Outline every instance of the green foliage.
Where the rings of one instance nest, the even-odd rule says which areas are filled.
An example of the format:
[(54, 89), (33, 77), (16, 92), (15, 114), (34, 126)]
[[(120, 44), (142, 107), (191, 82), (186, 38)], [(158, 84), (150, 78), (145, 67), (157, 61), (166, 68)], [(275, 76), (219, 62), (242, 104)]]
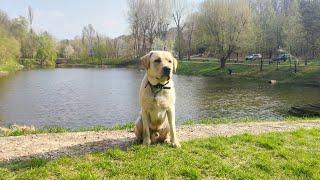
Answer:
[(205, 0), (201, 5), (199, 16), (198, 25), (202, 30), (200, 34), (206, 38), (202, 39), (209, 41), (206, 43), (211, 45), (208, 48), (211, 54), (215, 55), (219, 58), (221, 63), (220, 67), (223, 68), (225, 67), (225, 63), (232, 53), (236, 52), (236, 50), (241, 51), (242, 43), (248, 41), (250, 42), (250, 39), (245, 39), (246, 35), (245, 37), (243, 34), (247, 35), (251, 34), (252, 30), (250, 27), (252, 23), (252, 17), (250, 7), (248, 1), (242, 0), (233, 0), (229, 1), (219, 0)]
[(6, 61), (8, 60), (12, 60), (19, 56), (20, 50), (20, 46), (19, 42), (12, 37), (1, 28), (1, 25), (0, 28), (0, 64), (2, 64)]
[(36, 57), (39, 62), (40, 65), (43, 66), (51, 66), (55, 65), (55, 61), (57, 57), (57, 52), (54, 40), (53, 39), (49, 34), (45, 33), (42, 33), (38, 38), (38, 45), (37, 50)]
[(30, 160), (7, 163), (0, 165), (0, 176), (5, 178), (44, 179), (127, 179), (214, 179), (218, 178), (225, 179), (320, 179), (320, 161), (319, 156), (320, 140), (320, 129), (300, 129), (292, 132), (277, 132), (258, 135), (243, 134), (230, 137), (214, 137), (203, 139), (198, 139), (182, 143), (182, 149), (175, 149), (165, 145), (154, 145), (150, 147), (139, 145), (131, 146), (126, 152), (117, 148), (110, 149), (105, 152), (93, 153), (82, 156), (74, 157), (61, 157), (55, 160), (34, 159)]

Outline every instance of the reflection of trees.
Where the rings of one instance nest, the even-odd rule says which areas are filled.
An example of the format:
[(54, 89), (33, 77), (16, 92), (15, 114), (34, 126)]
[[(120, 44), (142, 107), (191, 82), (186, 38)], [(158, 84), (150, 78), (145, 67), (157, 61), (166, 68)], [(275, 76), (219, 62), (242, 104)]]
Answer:
[(280, 115), (274, 110), (280, 107), (284, 105), (284, 102), (281, 102), (278, 97), (276, 97), (269, 93), (270, 89), (268, 88), (271, 86), (264, 86), (254, 82), (249, 82), (230, 80), (222, 80), (212, 79), (208, 78), (206, 83), (203, 83), (202, 92), (204, 92), (199, 94), (202, 104), (203, 111), (207, 114), (212, 115), (212, 113), (214, 117), (237, 118), (242, 117), (257, 117), (262, 118), (273, 117), (277, 117)]
[(187, 119), (197, 119), (203, 115), (203, 111), (201, 107), (203, 107), (202, 100), (202, 94), (204, 93), (203, 88), (204, 84), (206, 83), (203, 78), (198, 77), (186, 76), (174, 76), (176, 95), (177, 100), (176, 101), (176, 113), (177, 121), (183, 121)]

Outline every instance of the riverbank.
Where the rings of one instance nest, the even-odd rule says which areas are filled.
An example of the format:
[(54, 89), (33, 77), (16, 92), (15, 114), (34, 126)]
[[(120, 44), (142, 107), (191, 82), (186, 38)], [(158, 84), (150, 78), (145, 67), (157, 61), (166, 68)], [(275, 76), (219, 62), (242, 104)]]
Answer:
[[(132, 121), (131, 123), (119, 124), (111, 127), (103, 126), (96, 126), (84, 128), (79, 128), (73, 129), (56, 126), (47, 127), (43, 128), (37, 128), (33, 126), (20, 125), (14, 124), (7, 127), (0, 127), (0, 137), (17, 136), (27, 135), (34, 134), (63, 133), (70, 132), (68, 133), (77, 132), (84, 132), (91, 131), (98, 132), (105, 131), (122, 130), (126, 130), (130, 131), (134, 129), (134, 124)], [(235, 123), (239, 123), (262, 122), (266, 122), (266, 120), (262, 120), (255, 118), (238, 118), (234, 119), (230, 118), (204, 118), (206, 119), (194, 120), (186, 120), (181, 126), (192, 125), (200, 125), (198, 124), (207, 125), (230, 124)], [(284, 118), (281, 122), (302, 122), (315, 121), (320, 120), (320, 117), (301, 117), (289, 116)], [(269, 120), (269, 122), (277, 122), (280, 120)]]
[(316, 64), (311, 64), (307, 66), (301, 65), (297, 66), (297, 72), (294, 71), (294, 66), (290, 66), (286, 64), (281, 65), (277, 68), (277, 64), (264, 65), (261, 72), (260, 70), (260, 66), (255, 64), (249, 64), (245, 63), (241, 64), (233, 63), (227, 63), (226, 68), (220, 70), (218, 62), (198, 62), (192, 61), (188, 62), (184, 61), (179, 63), (177, 73), (183, 75), (188, 75), (205, 76), (221, 78), (235, 78), (246, 79), (267, 81), (272, 80), (276, 80), (277, 82), (288, 83), (310, 84), (311, 85), (320, 86), (320, 66)]
[(25, 66), (21, 65), (15, 61), (13, 60), (9, 61), (4, 62), (6, 63), (0, 64), (0, 77), (6, 76), (10, 74), (8, 73), (12, 73), (17, 71), (23, 69), (23, 67)]
[[(184, 126), (178, 128), (178, 134), (182, 142), (182, 149), (176, 149), (163, 145), (154, 145), (150, 147), (133, 145), (134, 133), (125, 131), (86, 132), (34, 135), (0, 138), (1, 152), (0, 176), (6, 179), (23, 177), (28, 179), (41, 178), (73, 178), (77, 179), (126, 178), (163, 178), (167, 179), (176, 178), (188, 178), (192, 179), (209, 178), (300, 178), (319, 178), (320, 163), (319, 158), (320, 138), (320, 120), (305, 122), (278, 122), (244, 123)], [(9, 159), (17, 161), (5, 162)]]
[[(310, 62), (306, 67), (302, 62), (298, 64), (297, 68), (297, 72), (295, 72), (294, 64), (290, 64), (287, 62), (281, 62), (278, 67), (276, 63), (269, 64), (268, 61), (263, 62), (262, 71), (260, 70), (260, 66), (258, 62), (245, 62), (239, 63), (227, 62), (225, 69), (220, 69), (220, 65), (218, 61), (212, 60), (203, 61), (195, 60), (189, 61), (179, 61), (177, 72), (177, 74), (183, 75), (202, 76), (221, 78), (235, 78), (253, 80), (257, 80), (266, 81), (275, 80), (282, 83), (292, 83), (305, 84), (315, 86), (320, 86), (320, 67), (319, 63), (315, 60)], [(94, 59), (90, 61), (86, 60), (74, 60), (67, 63), (69, 64), (62, 64), (57, 67), (67, 68), (72, 67), (82, 67), (86, 68), (91, 67), (124, 67), (139, 68), (139, 59), (131, 60), (126, 60), (118, 59), (99, 61)]]
[[(297, 71), (295, 72), (294, 64), (289, 65), (289, 62), (282, 62), (278, 65), (274, 63), (269, 64), (269, 61), (263, 61), (262, 72), (260, 69), (260, 65), (258, 61), (250, 61), (238, 63), (234, 62), (227, 62), (225, 69), (220, 69), (219, 61), (210, 59), (212, 60), (203, 60), (179, 61), (177, 72), (177, 74), (184, 75), (213, 77), (220, 78), (233, 78), (265, 81), (276, 80), (273, 82), (304, 84), (314, 86), (320, 86), (320, 63), (316, 60), (310, 61), (306, 67), (301, 61), (297, 66)], [(120, 59), (106, 59), (102, 60), (91, 58), (93, 59), (74, 59), (68, 60), (68, 63), (64, 64), (57, 64), (56, 67), (61, 68), (101, 68), (118, 67), (141, 68), (139, 59), (130, 60)], [(36, 68), (40, 66), (33, 59), (26, 59), (18, 61), (27, 68)]]

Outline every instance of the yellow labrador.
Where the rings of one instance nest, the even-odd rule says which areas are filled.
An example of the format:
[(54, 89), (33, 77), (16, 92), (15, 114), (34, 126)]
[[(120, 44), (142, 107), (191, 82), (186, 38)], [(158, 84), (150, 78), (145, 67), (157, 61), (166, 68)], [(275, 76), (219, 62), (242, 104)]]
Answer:
[(146, 73), (142, 81), (140, 89), (140, 96), (141, 114), (136, 122), (134, 131), (138, 141), (146, 145), (157, 142), (162, 142), (171, 143), (175, 147), (180, 147), (180, 144), (177, 138), (175, 120), (175, 94), (174, 83), (172, 79), (172, 74), (176, 71), (177, 65), (177, 61), (170, 52), (164, 51), (152, 51), (141, 58), (142, 63), (146, 70)]

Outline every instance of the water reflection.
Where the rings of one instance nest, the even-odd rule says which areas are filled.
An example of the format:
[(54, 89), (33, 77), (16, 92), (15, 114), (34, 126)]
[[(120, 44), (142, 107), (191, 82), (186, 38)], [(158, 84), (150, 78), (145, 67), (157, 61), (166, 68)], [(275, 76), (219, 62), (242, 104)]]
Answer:
[[(131, 69), (50, 69), (48, 70), (38, 70), (22, 71), (4, 78), (0, 78), (0, 125), (7, 125), (13, 123), (35, 125), (39, 127), (56, 125), (73, 128), (100, 125), (111, 125), (134, 121), (139, 112), (138, 92), (141, 80), (145, 72)], [(263, 119), (277, 118), (281, 119), (289, 107), (294, 104), (320, 102), (319, 88), (275, 85), (277, 86), (271, 86), (268, 84), (244, 81), (228, 80), (219, 80), (212, 78), (185, 76), (174, 76), (177, 96), (176, 110), (178, 123), (180, 123), (187, 119), (196, 119), (210, 117), (228, 117), (232, 118), (245, 117), (257, 117)]]

